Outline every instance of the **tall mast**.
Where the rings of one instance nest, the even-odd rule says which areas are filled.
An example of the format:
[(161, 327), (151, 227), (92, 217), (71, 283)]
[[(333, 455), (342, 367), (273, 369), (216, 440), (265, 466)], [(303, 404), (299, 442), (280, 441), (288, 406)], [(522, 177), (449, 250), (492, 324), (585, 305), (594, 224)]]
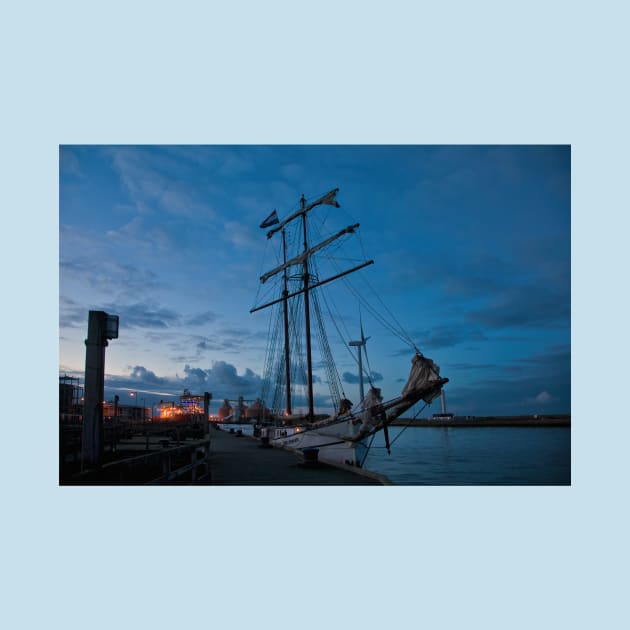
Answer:
[(283, 276), (283, 306), (284, 328), (284, 339), (285, 369), (286, 393), (286, 412), (288, 416), (292, 413), (291, 402), (290, 362), (289, 341), (288, 310), (288, 288), (287, 279), (286, 256), (286, 236), (284, 228), (282, 231), (283, 257), (285, 266)]
[[(306, 347), (307, 377), (308, 413), (309, 420), (313, 422), (314, 416), (313, 389), (312, 359), (311, 348), (310, 313), (309, 286), (309, 273), (308, 258), (307, 254), (308, 250), (307, 227), (306, 222), (306, 212), (302, 212), (302, 216), (304, 247), (303, 276), (304, 301), (305, 321)], [(301, 207), (304, 211), (306, 202), (303, 194), (301, 200)]]
[[(309, 211), (320, 205), (331, 205), (335, 207), (340, 207), (335, 198), (339, 189), (335, 188), (307, 205), (304, 195), (302, 195), (299, 208), (267, 233), (267, 238), (271, 238), (276, 233), (282, 230), (283, 242), (283, 264), (262, 275), (259, 280), (264, 283), (270, 278), (283, 270), (283, 289), (279, 298), (250, 309), (250, 313), (266, 308), (283, 301), (284, 317), (285, 357), (286, 383), (287, 387), (286, 402), (287, 412), (291, 414), (290, 373), (288, 315), (288, 300), (304, 293), (304, 300), (308, 401), (308, 414), (311, 422), (314, 418), (313, 373), (311, 343), (310, 305), (309, 291), (373, 264), (374, 260), (369, 260), (325, 279), (317, 279), (311, 284), (308, 260), (313, 254), (329, 245), (344, 235), (354, 233), (359, 224), (349, 226), (325, 240), (315, 245), (309, 249), (306, 216)], [(301, 217), (302, 221), (303, 239), (303, 251), (297, 256), (287, 261), (285, 226), (294, 220)], [(288, 269), (302, 264), (302, 288), (292, 292), (288, 292)], [(366, 342), (362, 334), (362, 342)]]

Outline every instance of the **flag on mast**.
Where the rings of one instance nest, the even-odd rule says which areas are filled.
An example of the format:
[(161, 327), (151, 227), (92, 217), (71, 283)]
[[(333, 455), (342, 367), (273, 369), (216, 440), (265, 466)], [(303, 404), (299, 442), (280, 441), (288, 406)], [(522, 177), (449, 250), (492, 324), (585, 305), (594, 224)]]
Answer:
[(340, 205), (335, 198), (338, 191), (338, 188), (333, 190), (320, 199), (320, 203), (323, 204), (331, 205), (338, 208), (340, 207)]
[(260, 224), (260, 228), (266, 228), (272, 225), (279, 223), (279, 221), (276, 210), (274, 209), (270, 215)]

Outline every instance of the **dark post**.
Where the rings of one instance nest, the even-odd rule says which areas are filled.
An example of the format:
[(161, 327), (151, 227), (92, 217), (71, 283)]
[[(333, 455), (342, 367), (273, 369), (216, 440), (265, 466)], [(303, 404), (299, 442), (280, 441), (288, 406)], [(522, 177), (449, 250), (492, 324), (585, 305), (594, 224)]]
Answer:
[[(309, 283), (309, 273), (308, 256), (305, 255), (303, 265), (304, 304), (305, 314), (306, 350), (307, 370), (307, 384), (308, 390), (309, 420), (312, 422), (314, 418), (313, 390), (312, 360), (311, 347), (310, 320)], [(304, 248), (305, 254), (308, 250), (306, 216), (306, 212), (302, 216), (303, 226)], [(305, 199), (303, 194), (300, 202), (303, 209), (305, 206)]]
[(88, 330), (88, 336), (86, 340), (86, 358), (83, 425), (82, 432), (82, 466), (100, 466), (103, 448), (103, 409), (105, 358), (105, 348), (108, 344), (108, 339), (117, 338), (118, 334), (118, 317), (109, 315), (102, 311), (89, 311)]
[[(288, 297), (287, 268), (283, 269), (283, 308), (284, 330), (284, 343), (285, 365), (286, 404), (286, 412), (288, 416), (292, 414), (291, 392), (290, 371), (290, 358), (289, 335), (288, 310)], [(286, 240), (285, 229), (282, 230), (283, 253), (284, 265), (287, 261), (286, 254)]]
[(118, 438), (118, 416), (119, 400), (119, 396), (115, 394), (114, 399), (113, 415), (112, 422), (112, 431), (113, 435), (112, 442), (112, 452), (116, 449)]
[(209, 412), (210, 402), (212, 398), (212, 394), (208, 392), (204, 392), (204, 413), (203, 417), (204, 421), (204, 430), (203, 428), (204, 433), (209, 433)]

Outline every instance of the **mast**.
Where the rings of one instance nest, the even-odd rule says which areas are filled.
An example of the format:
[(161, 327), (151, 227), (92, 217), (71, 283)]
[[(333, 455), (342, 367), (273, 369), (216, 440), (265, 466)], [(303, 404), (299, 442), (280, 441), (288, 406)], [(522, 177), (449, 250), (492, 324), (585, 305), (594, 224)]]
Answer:
[(301, 199), (304, 246), (303, 277), (304, 299), (305, 325), (306, 345), (307, 378), (308, 412), (309, 421), (313, 422), (314, 416), (313, 387), (312, 362), (310, 320), (309, 280), (308, 255), (306, 255), (308, 251), (307, 229), (306, 222), (306, 212), (304, 212), (306, 203), (303, 193)]
[(286, 412), (288, 416), (292, 413), (291, 402), (290, 364), (289, 339), (288, 312), (288, 289), (287, 278), (286, 255), (286, 236), (284, 228), (282, 231), (283, 257), (285, 266), (283, 276), (283, 306), (284, 328), (284, 339), (285, 369), (286, 391)]
[(302, 253), (295, 257), (287, 261), (285, 255), (283, 264), (267, 272), (260, 277), (261, 283), (265, 283), (271, 277), (283, 270), (294, 265), (303, 264), (304, 260), (316, 252), (330, 244), (345, 234), (352, 233), (361, 225), (357, 223), (343, 229), (337, 233), (318, 244), (312, 247), (307, 251)]
[[(374, 260), (368, 260), (368, 261), (321, 281), (309, 285), (309, 290), (319, 287), (332, 281), (361, 269), (369, 265), (374, 264)], [(253, 313), (283, 301), (282, 297), (279, 298), (253, 308), (248, 312)], [(289, 293), (288, 298), (294, 297), (303, 293), (304, 289), (303, 288), (296, 291)]]
[[(289, 334), (288, 300), (300, 294), (304, 293), (304, 314), (305, 322), (307, 377), (308, 414), (310, 422), (314, 420), (313, 374), (311, 342), (310, 303), (309, 293), (314, 289), (374, 263), (372, 259), (323, 280), (316, 279), (312, 284), (309, 269), (309, 259), (311, 255), (330, 244), (345, 234), (354, 233), (359, 224), (351, 225), (325, 240), (309, 249), (306, 215), (310, 210), (322, 204), (340, 207), (335, 198), (338, 191), (337, 187), (308, 205), (303, 194), (300, 200), (300, 208), (267, 233), (267, 238), (271, 238), (276, 232), (281, 231), (283, 240), (283, 264), (262, 275), (259, 280), (263, 283), (274, 275), (283, 270), (283, 288), (281, 297), (251, 309), (250, 313), (266, 308), (283, 301), (285, 347), (284, 345), (286, 383), (287, 389), (286, 398), (287, 412), (291, 414)], [(299, 255), (287, 261), (285, 225), (300, 217), (302, 218), (303, 250)], [(291, 266), (302, 265), (302, 288), (289, 293), (287, 271)]]

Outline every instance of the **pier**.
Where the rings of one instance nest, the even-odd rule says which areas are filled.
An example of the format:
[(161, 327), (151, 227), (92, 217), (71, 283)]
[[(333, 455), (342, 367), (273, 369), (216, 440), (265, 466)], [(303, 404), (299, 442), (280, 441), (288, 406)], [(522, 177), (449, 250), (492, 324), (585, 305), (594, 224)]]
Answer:
[(211, 479), (213, 485), (380, 485), (389, 485), (388, 481), (385, 477), (360, 469), (351, 467), (334, 466), (320, 462), (305, 462), (301, 453), (280, 448), (264, 447), (259, 439), (215, 428), (211, 432)]
[(190, 434), (182, 426), (182, 431), (157, 432), (158, 427), (144, 428), (143, 432), (125, 432), (116, 440), (107, 435), (104, 442), (109, 446), (104, 453), (102, 466), (82, 469), (80, 459), (80, 436), (60, 436), (60, 485), (267, 485), (271, 486), (326, 485), (391, 485), (387, 478), (368, 471), (348, 466), (335, 466), (317, 461), (308, 461), (300, 451), (264, 446), (259, 439), (223, 429), (212, 423), (209, 434), (202, 437)]

